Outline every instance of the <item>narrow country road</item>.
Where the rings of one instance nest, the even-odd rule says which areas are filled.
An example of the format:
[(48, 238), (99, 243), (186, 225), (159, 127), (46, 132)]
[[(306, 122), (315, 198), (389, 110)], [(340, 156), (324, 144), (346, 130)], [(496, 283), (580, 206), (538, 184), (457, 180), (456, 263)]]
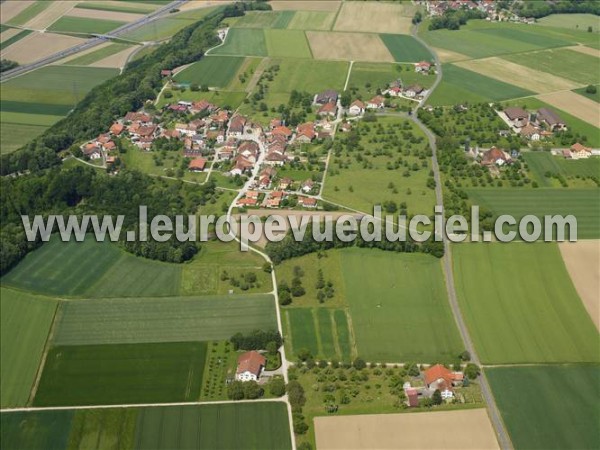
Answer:
[[(418, 34), (419, 25), (415, 25), (412, 30), (412, 36), (426, 48), (434, 57), (436, 69), (436, 80), (425, 96), (413, 111), (411, 119), (427, 136), (432, 153), (432, 168), (436, 185), (436, 204), (443, 207), (443, 197), (441, 176), (437, 156), (437, 148), (435, 136), (418, 118), (418, 111), (442, 80), (442, 65), (437, 54)], [(480, 361), (476, 352), (459, 306), (454, 282), (451, 249), (451, 243), (443, 232), (444, 256), (442, 260), (448, 297), (452, 311), (466, 350), (470, 353), (472, 362), (480, 366)], [(479, 378), (482, 394), (486, 402), (490, 418), (498, 439), (500, 447), (505, 450), (509, 450), (513, 447), (498, 409), (485, 373), (483, 368)]]

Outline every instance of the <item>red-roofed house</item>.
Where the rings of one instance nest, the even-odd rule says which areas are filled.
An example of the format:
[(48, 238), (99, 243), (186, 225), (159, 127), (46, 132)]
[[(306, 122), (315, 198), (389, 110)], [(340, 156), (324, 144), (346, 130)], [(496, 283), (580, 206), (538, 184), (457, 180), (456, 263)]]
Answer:
[(272, 130), (272, 134), (275, 136), (280, 135), (278, 136), (283, 136), (287, 139), (286, 140), (290, 138), (291, 137), (293, 133), (292, 132), (288, 127), (284, 126), (278, 126)]
[(373, 98), (367, 102), (366, 107), (368, 109), (381, 109), (385, 107), (385, 98), (382, 96), (378, 95)]
[(337, 104), (332, 102), (331, 102), (324, 104), (318, 111), (318, 115), (322, 116), (324, 115), (335, 116), (337, 111)]
[(206, 167), (207, 161), (205, 158), (196, 158), (192, 160), (191, 160), (187, 168), (191, 171), (196, 171), (194, 172), (200, 171), (204, 171), (205, 167)]
[(428, 74), (430, 69), (432, 65), (431, 63), (425, 61), (421, 61), (415, 65), (415, 71), (418, 73)]
[(571, 155), (574, 158), (580, 159), (581, 158), (587, 158), (591, 156), (592, 152), (591, 148), (586, 147), (578, 142), (577, 142), (570, 147)]
[(317, 200), (315, 198), (309, 197), (299, 197), (298, 200), (298, 204), (305, 208), (316, 208), (317, 204)]
[(365, 110), (365, 105), (362, 101), (358, 100), (355, 100), (350, 106), (348, 110), (348, 113), (352, 116), (357, 116), (363, 114)]
[(166, 77), (171, 77), (172, 75), (172, 71), (167, 69), (163, 69), (162, 71), (161, 69), (161, 76)]
[(437, 364), (430, 367), (424, 371), (424, 380), (427, 387), (431, 389), (438, 389), (441, 391), (449, 390), (450, 391), (456, 386), (462, 383), (463, 379), (463, 372), (453, 372), (442, 365)]
[(124, 129), (124, 125), (120, 123), (116, 122), (110, 127), (110, 133), (116, 136), (120, 135), (123, 131)]
[(239, 355), (238, 360), (236, 374), (236, 379), (240, 381), (257, 381), (259, 378), (262, 371), (266, 365), (266, 358), (256, 351), (250, 351)]

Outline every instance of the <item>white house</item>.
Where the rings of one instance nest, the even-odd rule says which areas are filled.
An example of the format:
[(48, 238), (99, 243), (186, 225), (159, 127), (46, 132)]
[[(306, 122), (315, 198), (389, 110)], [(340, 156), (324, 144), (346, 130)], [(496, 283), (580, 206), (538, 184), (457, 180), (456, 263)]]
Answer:
[(369, 109), (383, 109), (385, 106), (385, 98), (383, 97), (378, 95), (373, 98), (367, 102), (366, 108)]
[(257, 381), (260, 377), (262, 371), (266, 365), (266, 358), (256, 351), (250, 351), (239, 355), (236, 373), (236, 379), (240, 381)]
[(350, 106), (348, 110), (349, 115), (354, 116), (358, 116), (364, 113), (365, 109), (365, 105), (362, 101), (358, 100), (355, 100)]

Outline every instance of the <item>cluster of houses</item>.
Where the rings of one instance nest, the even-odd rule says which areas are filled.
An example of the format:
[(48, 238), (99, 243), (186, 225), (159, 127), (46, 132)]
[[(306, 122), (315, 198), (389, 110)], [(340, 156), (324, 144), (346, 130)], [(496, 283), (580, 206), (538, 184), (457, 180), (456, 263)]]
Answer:
[(388, 87), (381, 93), (385, 95), (389, 94), (390, 97), (401, 98), (405, 98), (413, 100), (420, 100), (429, 92), (422, 85), (416, 84), (404, 87), (401, 80), (396, 80), (388, 85)]
[(549, 108), (539, 108), (536, 112), (531, 114), (527, 111), (519, 107), (508, 107), (501, 111), (497, 111), (501, 118), (517, 133), (531, 141), (537, 141), (551, 137), (555, 131), (567, 130), (566, 124), (558, 114), (553, 110)]
[(491, 21), (504, 21), (517, 22), (529, 24), (535, 23), (535, 18), (526, 18), (518, 16), (514, 11), (507, 9), (499, 9), (497, 1), (493, 0), (454, 0), (450, 1), (442, 0), (421, 0), (417, 2), (423, 4), (426, 8), (428, 15), (433, 17), (443, 15), (446, 11), (457, 10), (475, 10), (484, 13), (486, 20)]
[(403, 387), (407, 400), (408, 407), (418, 407), (420, 398), (430, 398), (436, 390), (440, 391), (443, 400), (447, 401), (454, 398), (454, 392), (456, 387), (462, 386), (464, 378), (464, 374), (459, 371), (452, 371), (441, 364), (436, 364), (425, 370), (422, 375), (425, 386), (413, 387), (410, 382), (406, 382)]

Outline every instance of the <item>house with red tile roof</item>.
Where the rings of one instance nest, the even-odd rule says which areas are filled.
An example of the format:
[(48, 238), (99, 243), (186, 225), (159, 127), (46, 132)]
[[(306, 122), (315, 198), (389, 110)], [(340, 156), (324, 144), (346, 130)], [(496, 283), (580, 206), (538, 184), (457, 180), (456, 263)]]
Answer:
[(238, 357), (236, 375), (236, 379), (243, 382), (250, 381), (257, 381), (260, 377), (262, 371), (266, 365), (266, 358), (256, 351), (250, 351), (242, 354)]
[(366, 107), (368, 109), (381, 109), (385, 107), (385, 99), (383, 96), (379, 95), (373, 98), (367, 102)]
[(578, 142), (574, 144), (570, 147), (571, 158), (581, 159), (589, 158), (592, 154), (592, 150)]
[(199, 157), (194, 159), (189, 162), (188, 168), (190, 171), (199, 172), (204, 171), (207, 163), (207, 159)]
[(317, 114), (321, 116), (335, 116), (337, 112), (337, 104), (333, 102), (328, 102), (330, 103), (326, 103), (319, 109)]
[(355, 100), (350, 106), (348, 110), (348, 114), (352, 116), (357, 116), (363, 114), (365, 110), (365, 104), (360, 100)]
[(118, 122), (116, 122), (109, 128), (110, 133), (116, 136), (120, 135), (123, 131), (124, 129), (124, 125)]
[(425, 370), (423, 374), (425, 383), (426, 386), (431, 389), (438, 389), (441, 391), (452, 391), (454, 386), (461, 385), (464, 377), (462, 372), (454, 372), (440, 364), (437, 364)]

